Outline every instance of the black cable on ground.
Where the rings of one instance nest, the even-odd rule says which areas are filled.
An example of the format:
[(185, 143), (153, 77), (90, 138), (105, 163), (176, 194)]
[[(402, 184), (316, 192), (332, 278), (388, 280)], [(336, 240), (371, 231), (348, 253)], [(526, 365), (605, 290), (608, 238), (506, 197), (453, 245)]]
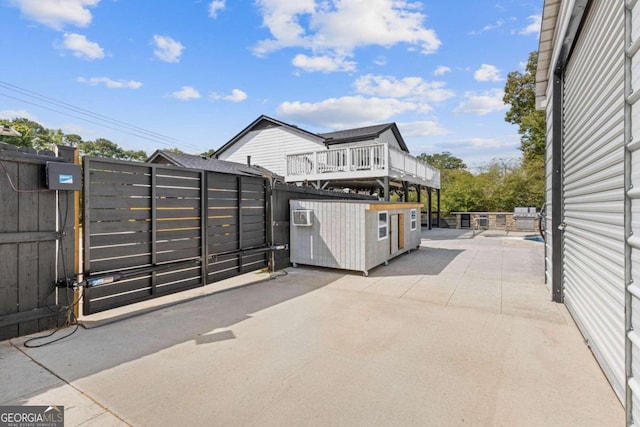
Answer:
[[(28, 348), (37, 348), (60, 341), (76, 333), (80, 325), (75, 312), (75, 308), (79, 303), (82, 298), (82, 292), (78, 294), (78, 298), (74, 300), (73, 296), (70, 295), (70, 291), (73, 287), (74, 283), (71, 278), (67, 275), (66, 265), (66, 261), (64, 253), (64, 234), (59, 240), (60, 245), (59, 249), (63, 270), (65, 286), (66, 301), (72, 303), (55, 310), (48, 301), (51, 294), (55, 291), (58, 283), (54, 283), (52, 287), (45, 297), (47, 308), (54, 313), (59, 314), (66, 313), (66, 320), (64, 325), (58, 327), (50, 333), (28, 339), (22, 344)], [(66, 205), (64, 219), (62, 216), (62, 211), (60, 208), (60, 198), (58, 198), (58, 213), (61, 226), (60, 230), (64, 233), (68, 218), (68, 193), (65, 192), (66, 196), (65, 207)], [(53, 336), (61, 330), (73, 326), (73, 330), (65, 335), (52, 340), (36, 344), (32, 344), (32, 342), (48, 338)]]

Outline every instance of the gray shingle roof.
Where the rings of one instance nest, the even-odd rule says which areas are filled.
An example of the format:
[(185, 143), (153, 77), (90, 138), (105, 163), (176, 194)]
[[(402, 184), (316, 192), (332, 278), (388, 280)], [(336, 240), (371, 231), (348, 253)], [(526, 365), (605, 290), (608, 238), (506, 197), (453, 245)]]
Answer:
[(146, 162), (157, 163), (160, 156), (175, 165), (187, 168), (206, 170), (216, 172), (233, 174), (251, 176), (261, 176), (269, 175), (273, 176), (274, 174), (265, 168), (255, 165), (247, 166), (249, 165), (196, 155), (181, 153), (176, 153), (171, 151), (157, 150)]
[(317, 134), (323, 138), (324, 138), (326, 144), (330, 145), (351, 142), (355, 142), (377, 138), (386, 130), (391, 129), (398, 141), (400, 146), (403, 150), (408, 152), (408, 149), (395, 123), (385, 123), (387, 124), (382, 124), (364, 127), (326, 133)]

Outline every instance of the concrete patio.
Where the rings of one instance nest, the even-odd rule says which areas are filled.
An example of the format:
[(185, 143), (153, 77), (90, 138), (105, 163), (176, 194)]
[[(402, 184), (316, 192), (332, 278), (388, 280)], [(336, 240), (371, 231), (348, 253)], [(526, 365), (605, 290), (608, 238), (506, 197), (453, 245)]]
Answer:
[(305, 426), (439, 425), (518, 426), (611, 426), (624, 424), (624, 411), (564, 306), (552, 303), (543, 280), (543, 245), (515, 235), (490, 237), (447, 229), (423, 231), (422, 247), (370, 272), (369, 278), (357, 273), (306, 267), (277, 272), (273, 281), (264, 273), (252, 273), (200, 289), (82, 319), (87, 327), (59, 342), (32, 350), (22, 345), (26, 337), (0, 343), (0, 405), (65, 405), (66, 426), (159, 425)]

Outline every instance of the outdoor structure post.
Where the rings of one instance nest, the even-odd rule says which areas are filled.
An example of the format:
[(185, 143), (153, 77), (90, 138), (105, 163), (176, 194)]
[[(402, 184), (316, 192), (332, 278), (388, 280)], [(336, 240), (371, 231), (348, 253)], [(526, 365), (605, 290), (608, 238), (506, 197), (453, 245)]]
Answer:
[(440, 189), (436, 189), (437, 201), (437, 227), (440, 228), (440, 223), (441, 205), (441, 191)]
[(390, 177), (386, 176), (384, 178), (384, 189), (383, 187), (384, 195), (384, 201), (390, 201), (389, 194), (389, 178)]
[(403, 193), (403, 202), (407, 202), (409, 201), (408, 192), (409, 194), (409, 189), (408, 182), (406, 181), (402, 181)]
[(432, 191), (431, 187), (427, 187), (427, 211), (428, 225), (428, 229), (431, 230), (432, 228)]
[(563, 179), (563, 152), (562, 147), (563, 143), (562, 114), (562, 77), (561, 72), (553, 74), (553, 79), (552, 118), (553, 122), (552, 137), (552, 200), (551, 200), (552, 212), (552, 301), (563, 304), (564, 300), (562, 281), (563, 283), (563, 233), (562, 229), (563, 213), (563, 199), (562, 195)]

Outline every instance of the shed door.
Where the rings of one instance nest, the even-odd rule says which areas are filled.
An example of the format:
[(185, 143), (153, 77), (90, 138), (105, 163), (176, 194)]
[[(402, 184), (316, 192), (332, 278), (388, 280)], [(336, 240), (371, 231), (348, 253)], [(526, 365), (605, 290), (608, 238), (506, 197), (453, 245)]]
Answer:
[(624, 23), (624, 2), (613, 0), (593, 2), (566, 69), (564, 82), (563, 153), (564, 180), (563, 187), (563, 221), (565, 225), (563, 253), (563, 282), (565, 303), (620, 399), (624, 402), (625, 390), (625, 312), (624, 261), (625, 257), (624, 226), (624, 47), (623, 39)]
[(399, 251), (400, 247), (399, 219), (399, 215), (393, 214), (391, 217), (391, 224), (390, 243), (391, 247), (390, 250), (392, 255), (397, 253)]

